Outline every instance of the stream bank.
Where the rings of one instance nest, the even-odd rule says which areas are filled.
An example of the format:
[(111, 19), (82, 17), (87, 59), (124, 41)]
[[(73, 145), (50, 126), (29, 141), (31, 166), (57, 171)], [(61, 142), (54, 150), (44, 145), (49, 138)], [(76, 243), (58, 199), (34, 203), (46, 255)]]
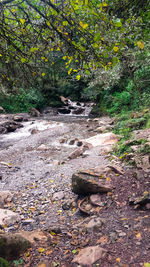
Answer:
[[(0, 152), (0, 161), (1, 173), (0, 190), (3, 191), (9, 190), (12, 194), (11, 201), (9, 196), (3, 203), (2, 209), (9, 209), (19, 216), (14, 222), (8, 221), (2, 228), (1, 233), (25, 232), (26, 239), (29, 232), (33, 234), (36, 230), (35, 241), (38, 230), (44, 232), (44, 237), (33, 242), (32, 249), (28, 250), (28, 256), (22, 255), (23, 262), (21, 266), (40, 266), (40, 264), (46, 264), (42, 266), (77, 266), (76, 261), (82, 266), (88, 265), (77, 258), (73, 263), (74, 256), (80, 252), (83, 248), (92, 246), (104, 248), (107, 252), (105, 256), (97, 259), (91, 266), (143, 266), (144, 262), (149, 262), (149, 210), (145, 208), (141, 210), (135, 209), (129, 204), (129, 196), (139, 195), (149, 190), (149, 171), (140, 170), (140, 181), (134, 174), (136, 171), (129, 166), (122, 165), (121, 160), (114, 156), (109, 156), (109, 152), (113, 145), (116, 141), (114, 135), (110, 137), (108, 134), (113, 127), (113, 120), (108, 117), (104, 117), (95, 119), (63, 117), (54, 117), (43, 119), (37, 118), (32, 125), (32, 120), (16, 132), (18, 138), (14, 138), (15, 132), (12, 138), (7, 139), (9, 135), (8, 133), (3, 141), (3, 148)], [(71, 187), (71, 178), (74, 173), (81, 169), (89, 169), (98, 167), (102, 170), (112, 163), (122, 168), (122, 174), (111, 174), (106, 178), (113, 183), (113, 192), (101, 195), (101, 205), (96, 214), (85, 215), (78, 209), (78, 200), (83, 199), (83, 197), (72, 192)], [(91, 138), (95, 138), (97, 145), (93, 142), (91, 147), (72, 158), (69, 156), (76, 150), (82, 149), (81, 143), (85, 142), (89, 143)], [(29, 126), (29, 125), (38, 130), (32, 135)], [(101, 127), (105, 127), (104, 133), (99, 133)], [(23, 128), (25, 133), (30, 132), (28, 136), (22, 135)], [(39, 125), (43, 127), (38, 129)], [(9, 146), (6, 145), (9, 140)]]

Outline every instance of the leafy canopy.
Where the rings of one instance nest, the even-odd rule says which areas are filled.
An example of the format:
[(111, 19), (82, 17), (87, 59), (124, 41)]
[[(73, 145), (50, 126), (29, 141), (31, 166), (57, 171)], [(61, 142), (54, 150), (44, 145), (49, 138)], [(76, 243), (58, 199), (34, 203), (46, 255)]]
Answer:
[[(30, 66), (37, 66), (41, 61), (44, 63), (48, 62), (53, 66), (53, 55), (56, 53), (61, 55), (64, 61), (69, 74), (79, 72), (82, 68), (88, 76), (90, 71), (102, 67), (106, 70), (116, 65), (126, 52), (135, 47), (140, 50), (144, 50), (144, 43), (148, 41), (149, 1), (127, 0), (122, 1), (116, 0), (65, 0), (61, 1), (55, 0), (4, 0), (0, 2), (0, 62), (7, 64), (14, 61), (20, 64)], [(77, 73), (76, 79), (80, 80), (80, 74)], [(41, 76), (45, 77), (45, 72), (42, 72)]]

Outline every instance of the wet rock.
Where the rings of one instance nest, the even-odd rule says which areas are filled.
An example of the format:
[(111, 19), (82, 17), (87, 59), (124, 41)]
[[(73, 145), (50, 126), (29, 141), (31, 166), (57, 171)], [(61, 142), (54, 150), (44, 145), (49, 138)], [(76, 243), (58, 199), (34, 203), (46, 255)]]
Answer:
[(93, 131), (99, 133), (103, 133), (108, 130), (108, 127), (104, 126), (102, 126), (97, 128)]
[(147, 192), (141, 196), (137, 198), (129, 198), (129, 204), (132, 205), (138, 205), (136, 204), (141, 205), (147, 205), (145, 204), (150, 203), (150, 193), (148, 192)]
[(59, 143), (62, 144), (66, 143), (67, 141), (67, 139), (65, 138), (61, 138), (60, 140), (59, 138)]
[(75, 256), (72, 262), (75, 263), (76, 263), (80, 264), (84, 266), (85, 265), (91, 266), (93, 264), (98, 260), (100, 259), (104, 259), (106, 256), (107, 251), (104, 249), (98, 246), (90, 246), (92, 247), (87, 247), (83, 249), (82, 248), (78, 255)]
[(82, 114), (85, 110), (85, 108), (81, 107), (77, 108), (76, 109), (72, 111), (72, 114), (78, 115)]
[(2, 207), (6, 204), (12, 200), (13, 195), (10, 191), (6, 190), (8, 191), (0, 191), (0, 207)]
[(29, 114), (34, 117), (40, 117), (41, 116), (40, 112), (36, 109), (32, 107), (31, 109), (30, 107), (30, 111)]
[(113, 188), (112, 187), (110, 183), (110, 182), (107, 181), (103, 179), (104, 180), (100, 181), (99, 176), (96, 175), (92, 173), (92, 174), (85, 171), (80, 171), (80, 172), (73, 174), (72, 179), (72, 191), (77, 194), (87, 194), (92, 193), (102, 193), (112, 191)]
[(58, 112), (61, 114), (70, 114), (71, 112), (70, 108), (69, 110), (68, 107), (64, 108), (66, 107), (62, 108), (58, 108)]
[(34, 223), (35, 221), (32, 219), (26, 219), (28, 220), (24, 220), (22, 223), (23, 226), (29, 225)]
[(64, 192), (63, 191), (59, 191), (59, 192), (54, 193), (52, 199), (53, 201), (58, 200), (60, 200), (64, 198)]
[(5, 111), (3, 107), (1, 105), (0, 107), (0, 113), (5, 113)]
[(31, 134), (35, 134), (39, 133), (38, 129), (36, 128), (34, 128), (30, 130)]
[(82, 148), (79, 148), (75, 150), (76, 151), (71, 152), (68, 158), (70, 159), (74, 159), (82, 155), (84, 151), (83, 150)]
[(16, 234), (1, 234), (0, 237), (0, 257), (2, 257), (8, 260), (13, 260), (19, 258), (20, 254), (24, 252), (29, 248), (31, 247), (31, 243), (26, 239), (21, 236), (22, 235)]
[(16, 213), (11, 211), (11, 210), (4, 209), (0, 209), (0, 225), (2, 225), (2, 226), (6, 224), (7, 225), (13, 224), (20, 221), (21, 220), (20, 216)]
[(8, 120), (0, 122), (0, 133), (14, 132), (16, 129), (23, 127), (22, 124), (19, 123), (11, 120)]
[(80, 147), (84, 144), (83, 143), (82, 141), (77, 141), (76, 145)]
[(45, 146), (47, 145), (42, 144), (36, 149), (39, 151), (45, 151), (49, 149)]
[(74, 145), (75, 141), (75, 139), (71, 139), (73, 140), (70, 140), (68, 144), (70, 145)]
[(13, 115), (13, 120), (18, 122), (22, 122), (23, 120), (23, 116), (15, 115), (14, 117)]

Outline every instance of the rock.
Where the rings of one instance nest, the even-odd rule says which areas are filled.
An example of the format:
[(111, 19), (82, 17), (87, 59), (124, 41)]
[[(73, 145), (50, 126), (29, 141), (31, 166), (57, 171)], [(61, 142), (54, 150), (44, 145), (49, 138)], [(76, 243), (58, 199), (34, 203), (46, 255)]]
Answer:
[(76, 151), (71, 152), (68, 158), (70, 159), (74, 159), (82, 155), (84, 151), (83, 150), (82, 148), (79, 148), (75, 150)]
[(60, 96), (61, 101), (66, 105), (68, 105), (68, 99), (62, 96)]
[(84, 144), (83, 143), (82, 141), (77, 141), (76, 145), (80, 147)]
[(93, 218), (83, 227), (88, 231), (89, 230), (99, 230), (102, 226), (104, 224), (105, 220), (97, 217)]
[(75, 139), (71, 139), (73, 140), (70, 140), (68, 144), (70, 145), (74, 145), (75, 141)]
[(2, 226), (6, 224), (7, 225), (13, 224), (20, 221), (21, 220), (20, 216), (16, 213), (11, 211), (11, 210), (4, 209), (0, 209), (0, 225), (2, 225)]
[(99, 133), (104, 133), (108, 128), (105, 126), (101, 126), (97, 128), (93, 131)]
[(39, 151), (45, 151), (49, 149), (45, 146), (47, 145), (42, 144), (36, 149)]
[(94, 194), (90, 196), (90, 200), (91, 204), (95, 205), (96, 206), (101, 206), (102, 203), (101, 198), (99, 194)]
[(0, 133), (14, 132), (16, 129), (23, 127), (23, 125), (17, 122), (11, 120), (8, 120), (0, 122)]
[(59, 143), (62, 144), (66, 143), (67, 141), (67, 139), (65, 138), (61, 138), (60, 140), (59, 138)]
[(118, 140), (117, 141), (117, 137), (114, 133), (110, 132), (109, 133), (101, 134), (99, 134), (84, 140), (84, 141), (93, 145), (93, 147), (104, 145), (107, 146), (105, 145), (115, 144)]
[(39, 133), (39, 130), (36, 128), (34, 128), (30, 130), (31, 134), (35, 134)]
[(33, 225), (35, 221), (32, 219), (27, 219), (23, 221), (22, 224), (24, 226), (31, 224)]
[(61, 114), (70, 114), (71, 112), (71, 110), (67, 107), (63, 107), (65, 108), (58, 108), (58, 112)]
[(5, 113), (5, 111), (3, 107), (1, 105), (0, 107), (0, 113)]
[(23, 116), (15, 115), (14, 117), (13, 115), (13, 120), (18, 122), (22, 122), (23, 120)]
[(48, 238), (47, 238), (46, 234), (42, 231), (38, 229), (37, 230), (31, 231), (21, 231), (17, 233), (18, 235), (27, 240), (29, 240), (27, 241), (31, 243), (31, 244), (39, 241), (46, 242)]
[(6, 203), (11, 201), (13, 196), (11, 192), (7, 190), (8, 191), (0, 191), (0, 207), (2, 207), (6, 204), (8, 204)]
[(31, 107), (29, 112), (31, 116), (36, 117), (40, 117), (41, 116), (40, 112), (36, 109), (32, 107), (32, 109)]
[(64, 198), (64, 192), (63, 191), (59, 191), (59, 192), (54, 193), (52, 198), (53, 202), (55, 200), (60, 200)]
[(76, 109), (72, 111), (72, 114), (78, 115), (83, 113), (85, 110), (85, 108), (81, 107), (77, 108)]
[(27, 249), (31, 247), (31, 243), (26, 239), (21, 236), (22, 235), (16, 234), (1, 234), (0, 237), (0, 257), (3, 257), (8, 260), (13, 260), (19, 258), (20, 254), (21, 254), (27, 250)]
[(124, 174), (124, 172), (121, 167), (117, 166), (118, 165), (114, 165), (110, 164), (112, 165), (107, 165), (107, 167), (111, 169), (116, 173), (122, 175)]
[(80, 171), (77, 173), (73, 174), (72, 179), (72, 191), (77, 194), (83, 194), (83, 195), (91, 193), (91, 194), (96, 193), (102, 193), (112, 191), (113, 188), (112, 187), (110, 183), (104, 179), (100, 181), (99, 176), (92, 173), (91, 175), (89, 172), (84, 171)]
[(90, 246), (92, 247), (87, 247), (83, 249), (82, 248), (78, 255), (75, 256), (72, 262), (75, 263), (76, 263), (80, 264), (84, 266), (85, 265), (91, 266), (93, 264), (98, 260), (100, 259), (104, 259), (106, 256), (107, 251), (104, 249), (98, 246)]

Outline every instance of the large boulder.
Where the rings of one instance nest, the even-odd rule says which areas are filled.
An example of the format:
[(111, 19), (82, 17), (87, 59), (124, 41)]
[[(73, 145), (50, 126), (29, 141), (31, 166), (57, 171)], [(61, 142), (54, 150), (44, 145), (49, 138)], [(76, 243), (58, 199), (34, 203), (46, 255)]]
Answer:
[(0, 237), (0, 257), (2, 257), (8, 260), (13, 260), (19, 258), (20, 254), (24, 252), (29, 248), (31, 247), (31, 243), (26, 239), (20, 235), (18, 234), (1, 234)]
[(20, 215), (10, 210), (6, 209), (0, 209), (0, 226), (14, 224), (17, 222), (21, 220), (20, 216), (18, 216)]
[(97, 173), (92, 170), (83, 170), (85, 171), (80, 171), (72, 175), (72, 191), (77, 194), (82, 195), (97, 193), (105, 193), (111, 191), (112, 191), (113, 188), (110, 181), (107, 181), (107, 180), (104, 176), (103, 179), (100, 179), (100, 175), (103, 175), (98, 173)]

